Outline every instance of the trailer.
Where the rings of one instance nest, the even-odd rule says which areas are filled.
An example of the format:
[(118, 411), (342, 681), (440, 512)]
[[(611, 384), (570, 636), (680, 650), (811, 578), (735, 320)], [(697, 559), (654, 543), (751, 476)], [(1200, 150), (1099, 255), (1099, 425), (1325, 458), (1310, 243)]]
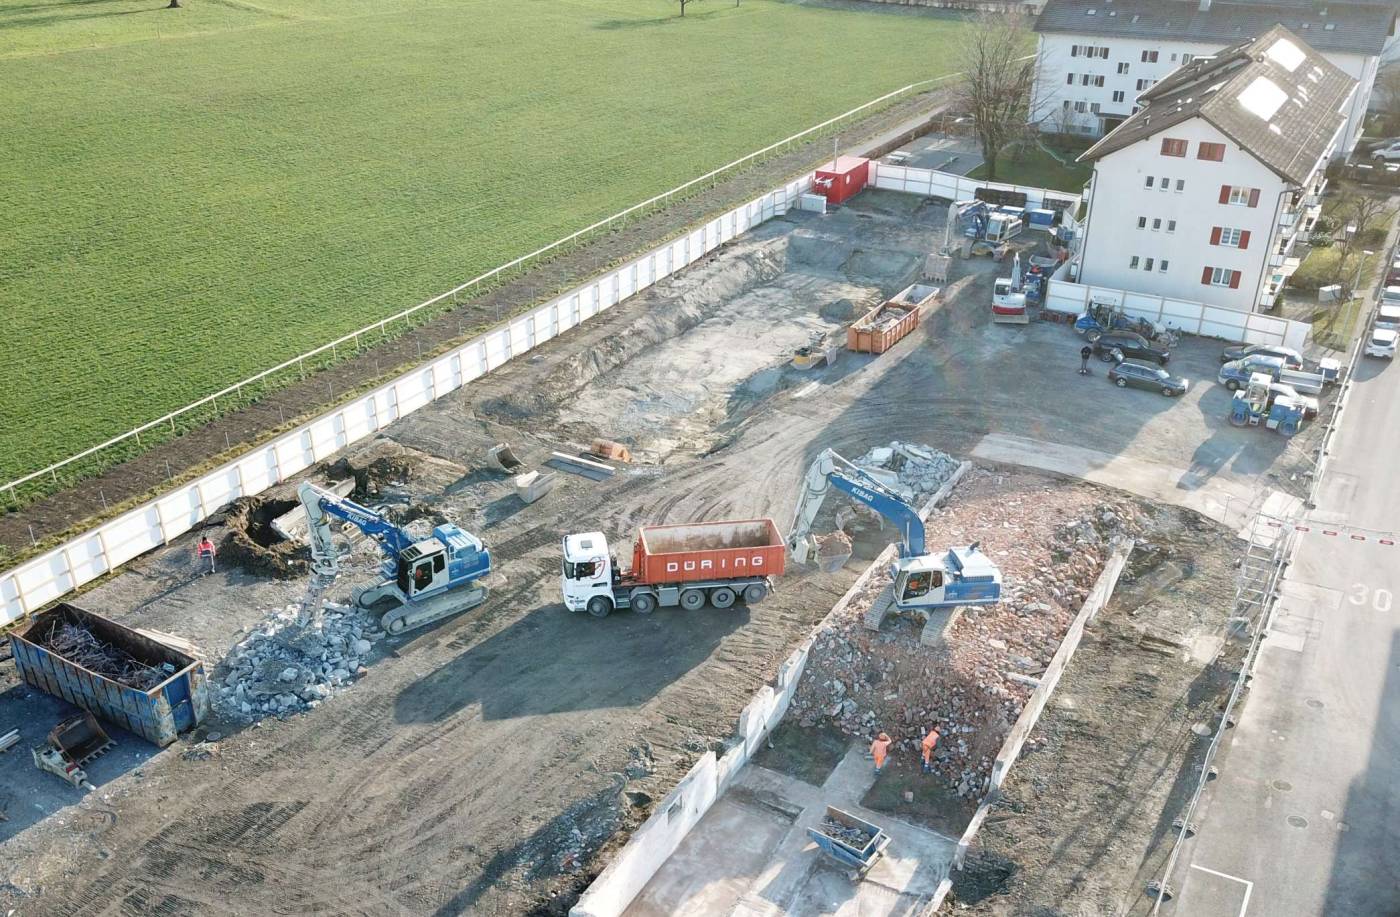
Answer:
[(907, 287), (858, 319), (847, 328), (847, 348), (855, 352), (884, 353), (917, 328), (923, 315), (935, 300), (942, 289), (938, 286), (926, 283), (915, 283)]
[[(206, 675), (202, 661), (137, 631), (70, 604), (64, 603), (38, 615), (22, 632), (11, 633), (12, 654), (19, 675), (28, 684), (53, 695), (163, 747), (203, 720), (208, 710)], [(82, 642), (81, 660), (63, 655), (80, 655), (71, 648)]]
[(630, 609), (647, 615), (659, 607), (679, 606), (693, 612), (708, 603), (723, 610), (739, 602), (753, 605), (766, 597), (773, 588), (773, 578), (784, 573), (786, 543), (772, 519), (758, 519), (641, 527), (633, 546), (631, 567), (621, 569), (602, 532), (575, 533), (564, 537), (561, 589), (566, 607), (571, 611), (587, 611), (595, 617), (605, 617), (615, 609)]
[(853, 882), (861, 879), (883, 855), (891, 840), (885, 832), (873, 824), (835, 807), (827, 806), (825, 816), (820, 826), (807, 828), (807, 833), (823, 852), (849, 870), (849, 875)]

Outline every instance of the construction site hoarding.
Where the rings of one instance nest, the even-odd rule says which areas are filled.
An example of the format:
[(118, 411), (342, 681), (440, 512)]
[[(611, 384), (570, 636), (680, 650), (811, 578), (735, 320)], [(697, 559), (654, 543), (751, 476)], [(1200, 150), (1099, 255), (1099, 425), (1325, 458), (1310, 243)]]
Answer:
[(202, 721), (209, 710), (204, 662), (134, 630), (73, 605), (64, 603), (36, 616), (27, 627), (10, 635), (16, 670), (27, 684), (53, 695), (163, 747)]

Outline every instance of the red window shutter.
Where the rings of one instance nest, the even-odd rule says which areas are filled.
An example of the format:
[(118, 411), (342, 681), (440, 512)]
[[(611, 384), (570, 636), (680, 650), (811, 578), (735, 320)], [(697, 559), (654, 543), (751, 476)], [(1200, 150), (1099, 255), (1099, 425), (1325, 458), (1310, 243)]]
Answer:
[(1209, 266), (1203, 268), (1202, 280), (1201, 281), (1203, 285), (1208, 285), (1211, 283), (1213, 268)]
[(1249, 243), (1250, 235), (1250, 231), (1242, 231), (1241, 234), (1238, 248), (1242, 250), (1247, 249)]
[(1229, 286), (1232, 289), (1239, 289), (1241, 278), (1241, 271), (1232, 271), (1231, 274)]
[(1210, 245), (1219, 245), (1222, 232), (1222, 227), (1213, 227), (1211, 231), (1210, 240)]
[(1259, 189), (1251, 189), (1249, 193), (1248, 206), (1252, 208), (1257, 207), (1259, 199)]
[(1230, 185), (1222, 185), (1220, 190), (1219, 199), (1219, 204), (1228, 204), (1231, 190)]

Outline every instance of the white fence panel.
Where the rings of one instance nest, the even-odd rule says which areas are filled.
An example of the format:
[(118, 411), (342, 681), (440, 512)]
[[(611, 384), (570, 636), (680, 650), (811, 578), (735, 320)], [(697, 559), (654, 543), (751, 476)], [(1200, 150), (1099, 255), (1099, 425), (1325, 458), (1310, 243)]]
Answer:
[(1128, 315), (1147, 318), (1181, 332), (1233, 341), (1282, 344), (1301, 349), (1311, 330), (1310, 324), (1194, 302), (1166, 298), (1116, 289), (1093, 286), (1052, 279), (1047, 290), (1045, 307), (1056, 311), (1081, 312), (1090, 301), (1120, 304)]
[(253, 496), (295, 475), (403, 416), (466, 384), (511, 359), (577, 325), (659, 279), (686, 266), (765, 219), (787, 212), (812, 180), (809, 174), (735, 209), (687, 235), (663, 245), (598, 280), (590, 282), (518, 318), (514, 318), (432, 362), (409, 371), (375, 391), (327, 413), (272, 442), (256, 448), (199, 479), (128, 512), (19, 567), (0, 574), (0, 627), (5, 625), (134, 558), (194, 528), (216, 510), (238, 496)]

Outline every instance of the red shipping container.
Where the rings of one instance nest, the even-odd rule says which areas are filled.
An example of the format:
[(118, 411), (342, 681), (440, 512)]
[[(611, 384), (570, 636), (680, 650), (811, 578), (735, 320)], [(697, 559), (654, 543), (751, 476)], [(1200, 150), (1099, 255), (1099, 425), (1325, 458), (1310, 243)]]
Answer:
[(869, 159), (852, 156), (840, 156), (834, 161), (815, 170), (814, 193), (822, 194), (831, 205), (839, 205), (855, 195), (867, 185), (869, 178)]
[(775, 523), (769, 519), (641, 527), (635, 544), (630, 579), (637, 583), (663, 584), (758, 576), (780, 576), (785, 568), (786, 544)]

